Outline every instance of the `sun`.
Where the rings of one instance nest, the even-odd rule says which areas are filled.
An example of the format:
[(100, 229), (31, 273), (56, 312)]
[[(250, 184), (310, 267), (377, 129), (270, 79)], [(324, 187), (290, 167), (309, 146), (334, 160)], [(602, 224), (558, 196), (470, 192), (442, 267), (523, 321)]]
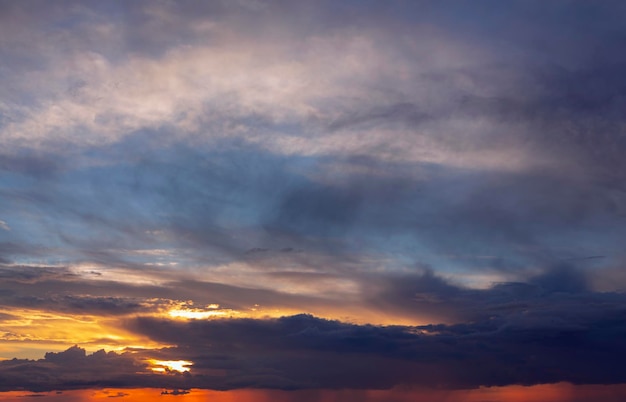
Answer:
[(150, 364), (152, 365), (151, 370), (155, 372), (164, 373), (173, 371), (182, 372), (187, 372), (191, 370), (189, 366), (193, 366), (193, 362), (184, 360), (169, 361), (155, 360), (149, 360)]

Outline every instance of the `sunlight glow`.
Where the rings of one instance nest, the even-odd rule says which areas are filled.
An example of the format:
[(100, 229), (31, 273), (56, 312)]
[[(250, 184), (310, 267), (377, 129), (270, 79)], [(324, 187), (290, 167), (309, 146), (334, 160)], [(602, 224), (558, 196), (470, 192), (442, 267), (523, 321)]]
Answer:
[(132, 333), (121, 328), (117, 323), (118, 317), (109, 317), (92, 314), (78, 314), (23, 308), (4, 309), (0, 308), (0, 314), (8, 317), (1, 322), (0, 335), (0, 358), (41, 358), (47, 352), (62, 352), (72, 345), (77, 344), (86, 349), (89, 354), (101, 349), (109, 351), (121, 351), (139, 344), (142, 348), (153, 348), (166, 347), (167, 345), (153, 341), (147, 337)]
[(221, 310), (213, 311), (209, 310), (193, 309), (187, 310), (178, 309), (174, 310), (170, 310), (168, 314), (172, 317), (176, 318), (197, 319), (203, 319), (221, 317), (227, 317), (239, 314), (238, 312), (231, 310)]
[(197, 308), (191, 307), (192, 303), (188, 303), (171, 310), (168, 313), (169, 316), (174, 318), (193, 319), (223, 318), (228, 317), (239, 316), (241, 312), (231, 309), (220, 309), (219, 304), (210, 304), (203, 308)]
[(150, 369), (155, 372), (164, 373), (171, 371), (186, 372), (190, 371), (190, 367), (194, 363), (190, 361), (181, 360), (173, 361), (149, 360), (150, 363), (155, 366)]
[[(384, 402), (392, 400), (398, 402), (421, 402), (444, 401), (467, 402), (503, 401), (510, 402), (569, 402), (573, 400), (584, 402), (622, 402), (626, 393), (626, 384), (602, 385), (574, 385), (566, 383), (557, 383), (531, 386), (527, 387), (521, 386), (496, 387), (465, 390), (442, 390), (397, 388), (386, 390), (329, 390), (325, 389), (284, 391), (280, 390), (245, 389), (222, 391), (195, 389), (189, 391), (175, 390), (165, 391), (161, 388), (121, 388), (89, 389), (35, 393), (27, 391), (18, 391), (0, 392), (0, 401), (12, 402), (37, 395), (38, 400), (48, 402), (86, 402), (117, 399), (126, 402), (170, 401), (201, 402), (248, 402), (271, 401), (291, 402), (307, 400), (324, 401), (353, 401)], [(165, 398), (176, 394), (176, 398)]]

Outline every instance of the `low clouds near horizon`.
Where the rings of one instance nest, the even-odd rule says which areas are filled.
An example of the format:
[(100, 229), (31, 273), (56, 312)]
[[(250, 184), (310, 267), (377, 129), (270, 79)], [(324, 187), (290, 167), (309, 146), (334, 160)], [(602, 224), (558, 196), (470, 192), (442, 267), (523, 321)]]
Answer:
[[(85, 354), (85, 349), (75, 346), (63, 352), (49, 353), (41, 360), (14, 359), (0, 362), (1, 390), (26, 389), (38, 391), (92, 387), (153, 387), (227, 389), (252, 388), (297, 389), (388, 389), (405, 386), (442, 389), (471, 389), (512, 385), (532, 385), (566, 382), (573, 384), (620, 384), (626, 381), (621, 366), (626, 353), (622, 340), (626, 335), (624, 293), (596, 293), (587, 289), (584, 278), (571, 270), (559, 268), (532, 279), (529, 283), (502, 283), (484, 291), (460, 288), (428, 273), (398, 281), (388, 290), (396, 296), (395, 304), (387, 307), (435, 310), (441, 318), (453, 313), (456, 324), (398, 325), (379, 326), (351, 324), (302, 314), (277, 318), (245, 318), (180, 320), (152, 315), (134, 315), (121, 319), (125, 329), (168, 347), (127, 350), (122, 353), (99, 351), (91, 355)], [(154, 361), (188, 361), (191, 371), (184, 373), (172, 371), (167, 375), (152, 372), (150, 363)], [(100, 312), (93, 303), (92, 313)]]

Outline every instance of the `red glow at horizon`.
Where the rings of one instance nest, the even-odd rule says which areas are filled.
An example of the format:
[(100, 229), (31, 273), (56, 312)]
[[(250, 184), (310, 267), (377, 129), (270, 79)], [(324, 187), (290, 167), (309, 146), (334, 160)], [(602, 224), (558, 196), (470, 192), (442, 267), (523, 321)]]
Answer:
[[(123, 402), (146, 402), (155, 400), (189, 402), (314, 402), (384, 402), (390, 399), (399, 402), (481, 402), (488, 401), (511, 402), (571, 402), (575, 395), (577, 402), (620, 402), (626, 400), (626, 384), (608, 385), (574, 385), (566, 383), (526, 386), (516, 386), (494, 387), (469, 390), (426, 390), (422, 389), (362, 390), (311, 390), (289, 391), (247, 389), (226, 391), (200, 390), (191, 390), (190, 394), (178, 395), (161, 395), (160, 389), (111, 389), (64, 391), (60, 393), (52, 392), (41, 394), (39, 400), (43, 402), (89, 402), (120, 397)], [(0, 401), (8, 401), (34, 394), (28, 392), (0, 392)]]

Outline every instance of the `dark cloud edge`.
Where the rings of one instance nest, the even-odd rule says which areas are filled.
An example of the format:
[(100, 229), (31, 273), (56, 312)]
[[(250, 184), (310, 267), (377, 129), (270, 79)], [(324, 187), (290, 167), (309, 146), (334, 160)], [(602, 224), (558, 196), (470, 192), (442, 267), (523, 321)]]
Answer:
[[(626, 294), (622, 292), (599, 292), (591, 290), (584, 272), (568, 265), (560, 265), (522, 282), (499, 283), (487, 289), (468, 289), (451, 284), (430, 271), (386, 279), (383, 291), (369, 300), (374, 305), (394, 311), (426, 312), (443, 317), (454, 317), (453, 323), (410, 326), (359, 325), (302, 314), (277, 318), (251, 319), (178, 320), (146, 316), (120, 317), (119, 325), (132, 332), (174, 347), (158, 349), (129, 349), (122, 353), (99, 351), (89, 355), (78, 345), (60, 353), (49, 352), (40, 360), (15, 359), (0, 361), (0, 391), (21, 390), (39, 391), (107, 387), (129, 388), (138, 387), (194, 388), (224, 390), (246, 388), (287, 389), (389, 389), (397, 386), (442, 389), (470, 389), (486, 386), (529, 385), (564, 382), (575, 384), (626, 384), (626, 372), (622, 368), (626, 353)], [(193, 361), (192, 370), (187, 373), (169, 372), (165, 375), (151, 372), (148, 359)]]

